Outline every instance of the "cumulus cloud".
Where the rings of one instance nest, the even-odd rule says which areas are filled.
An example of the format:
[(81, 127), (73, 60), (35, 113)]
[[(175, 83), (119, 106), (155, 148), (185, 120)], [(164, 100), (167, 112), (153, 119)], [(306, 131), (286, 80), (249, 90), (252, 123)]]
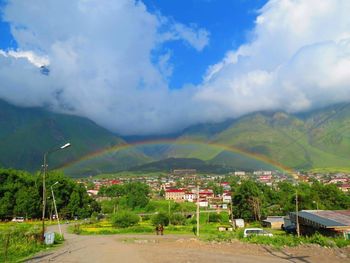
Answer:
[(229, 51), (221, 61), (209, 67), (204, 77), (200, 90), (195, 96), (197, 100), (208, 104), (208, 111), (221, 111), (221, 116), (227, 117), (236, 116), (259, 110), (273, 110), (280, 109), (292, 112), (303, 111), (333, 103), (350, 101), (350, 33), (349, 29), (350, 19), (346, 10), (350, 10), (350, 2), (345, 0), (326, 0), (322, 1), (312, 0), (305, 1), (299, 0), (270, 0), (259, 12), (254, 30), (251, 34), (251, 40), (237, 49)]
[[(24, 1), (10, 0), (3, 10), (3, 19), (10, 23), (12, 33), (18, 44), (18, 51), (2, 52), (0, 56), (0, 97), (17, 105), (32, 106), (45, 106), (55, 111), (74, 114), (87, 117), (109, 129), (124, 134), (135, 134), (169, 132), (193, 123), (189, 117), (184, 117), (190, 106), (189, 101), (183, 103), (183, 108), (179, 109), (179, 102), (183, 96), (190, 97), (188, 93), (191, 89), (172, 91), (168, 89), (167, 79), (172, 73), (172, 67), (169, 63), (171, 52), (154, 57), (154, 51), (165, 41), (182, 40), (197, 49), (202, 49), (205, 44), (202, 39), (203, 29), (197, 30), (174, 21), (165, 21), (160, 15), (149, 13), (142, 2), (130, 0), (108, 1), (92, 0), (84, 1), (72, 0), (58, 1), (52, 0), (43, 2), (39, 0)], [(36, 67), (49, 64), (51, 74), (43, 75)], [(177, 33), (176, 37), (164, 39), (166, 26), (170, 35)]]
[(34, 65), (38, 67), (47, 66), (49, 65), (49, 60), (47, 57), (43, 57), (39, 56), (33, 52), (31, 51), (18, 51), (10, 50), (6, 52), (1, 50), (0, 51), (0, 55), (4, 56), (4, 57), (23, 58), (25, 58)]
[(174, 23), (172, 27), (171, 39), (182, 39), (187, 42), (198, 51), (202, 51), (209, 43), (209, 35), (210, 35), (208, 31), (202, 28), (197, 29), (195, 26), (189, 27), (179, 23)]
[[(291, 112), (302, 111), (332, 103), (350, 101), (350, 17), (348, 13), (350, 2), (346, 0), (271, 0), (258, 12), (255, 25), (246, 43), (235, 50), (229, 50), (224, 58), (214, 65), (209, 66), (201, 84), (197, 86), (189, 85), (177, 90), (168, 89), (168, 79), (172, 73), (172, 66), (169, 62), (171, 51), (155, 56), (155, 51), (166, 41), (181, 40), (197, 51), (202, 51), (209, 43), (209, 32), (197, 26), (188, 25), (148, 12), (142, 1), (122, 0), (117, 1), (85, 0), (44, 1), (36, 0), (25, 1), (9, 0), (3, 11), (3, 19), (10, 23), (12, 33), (18, 44), (18, 51), (0, 52), (0, 97), (18, 105), (48, 107), (55, 111), (69, 113), (87, 117), (109, 129), (124, 134), (164, 133), (177, 130), (198, 122), (218, 121), (260, 110), (286, 110)], [(43, 75), (37, 67), (49, 63), (50, 75)]]

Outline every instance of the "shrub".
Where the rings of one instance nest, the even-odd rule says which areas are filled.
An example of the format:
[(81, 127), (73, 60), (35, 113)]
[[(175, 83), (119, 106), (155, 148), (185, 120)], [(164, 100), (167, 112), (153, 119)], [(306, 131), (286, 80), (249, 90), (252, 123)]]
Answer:
[(312, 236), (307, 238), (309, 243), (317, 244), (324, 247), (334, 247), (336, 245), (334, 241), (330, 238), (325, 237), (318, 233), (316, 233)]
[(171, 224), (174, 225), (185, 225), (186, 219), (183, 215), (179, 214), (173, 214), (171, 218)]
[(119, 227), (124, 228), (129, 227), (135, 225), (139, 222), (140, 219), (139, 216), (130, 211), (121, 211), (117, 213), (111, 216), (111, 222), (114, 227)]
[(221, 222), (221, 215), (216, 213), (211, 213), (209, 216), (209, 222)]
[(162, 224), (163, 226), (167, 226), (169, 223), (169, 219), (168, 215), (163, 212), (161, 212), (157, 214), (153, 216), (152, 216), (151, 220), (153, 225), (157, 225)]

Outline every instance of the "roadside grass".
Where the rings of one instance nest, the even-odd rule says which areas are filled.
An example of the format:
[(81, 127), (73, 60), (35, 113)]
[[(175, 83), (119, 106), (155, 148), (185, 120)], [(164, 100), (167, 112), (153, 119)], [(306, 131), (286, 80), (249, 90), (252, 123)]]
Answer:
[(55, 244), (49, 246), (42, 244), (41, 239), (41, 226), (39, 222), (14, 223), (0, 223), (0, 262), (17, 262), (22, 261), (42, 250), (49, 249), (63, 243), (63, 238), (59, 234), (55, 233)]

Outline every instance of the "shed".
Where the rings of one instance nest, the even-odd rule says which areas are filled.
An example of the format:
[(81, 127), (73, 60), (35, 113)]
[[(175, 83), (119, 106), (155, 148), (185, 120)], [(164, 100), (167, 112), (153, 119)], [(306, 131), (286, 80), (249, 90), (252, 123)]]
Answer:
[[(350, 210), (303, 210), (298, 213), (298, 219), (301, 233), (306, 234), (311, 234), (317, 232), (327, 235), (335, 236), (336, 235), (344, 235), (345, 238), (350, 238)], [(291, 221), (296, 225), (296, 213), (294, 212), (290, 214)]]
[(268, 227), (272, 229), (281, 229), (283, 224), (284, 224), (284, 217), (282, 216), (269, 216), (264, 220), (263, 219), (262, 223), (264, 227)]

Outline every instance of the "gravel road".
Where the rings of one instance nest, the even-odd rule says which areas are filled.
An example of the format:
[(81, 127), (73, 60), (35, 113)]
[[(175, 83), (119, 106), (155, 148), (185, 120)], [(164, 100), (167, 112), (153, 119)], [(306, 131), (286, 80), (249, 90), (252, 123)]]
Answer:
[[(350, 249), (333, 249), (321, 248), (317, 246), (305, 246), (297, 248), (286, 248), (282, 250), (274, 250), (268, 247), (250, 244), (246, 244), (238, 241), (231, 243), (217, 243), (203, 242), (199, 241), (192, 236), (176, 235), (166, 235), (162, 236), (150, 235), (117, 235), (85, 236), (70, 234), (66, 232), (66, 224), (63, 228), (66, 241), (63, 246), (53, 251), (42, 252), (26, 262), (118, 262), (145, 263), (214, 263), (239, 262), (243, 263), (262, 262), (301, 262), (305, 263), (310, 262), (350, 262)], [(58, 232), (57, 226), (51, 226), (50, 230)]]

